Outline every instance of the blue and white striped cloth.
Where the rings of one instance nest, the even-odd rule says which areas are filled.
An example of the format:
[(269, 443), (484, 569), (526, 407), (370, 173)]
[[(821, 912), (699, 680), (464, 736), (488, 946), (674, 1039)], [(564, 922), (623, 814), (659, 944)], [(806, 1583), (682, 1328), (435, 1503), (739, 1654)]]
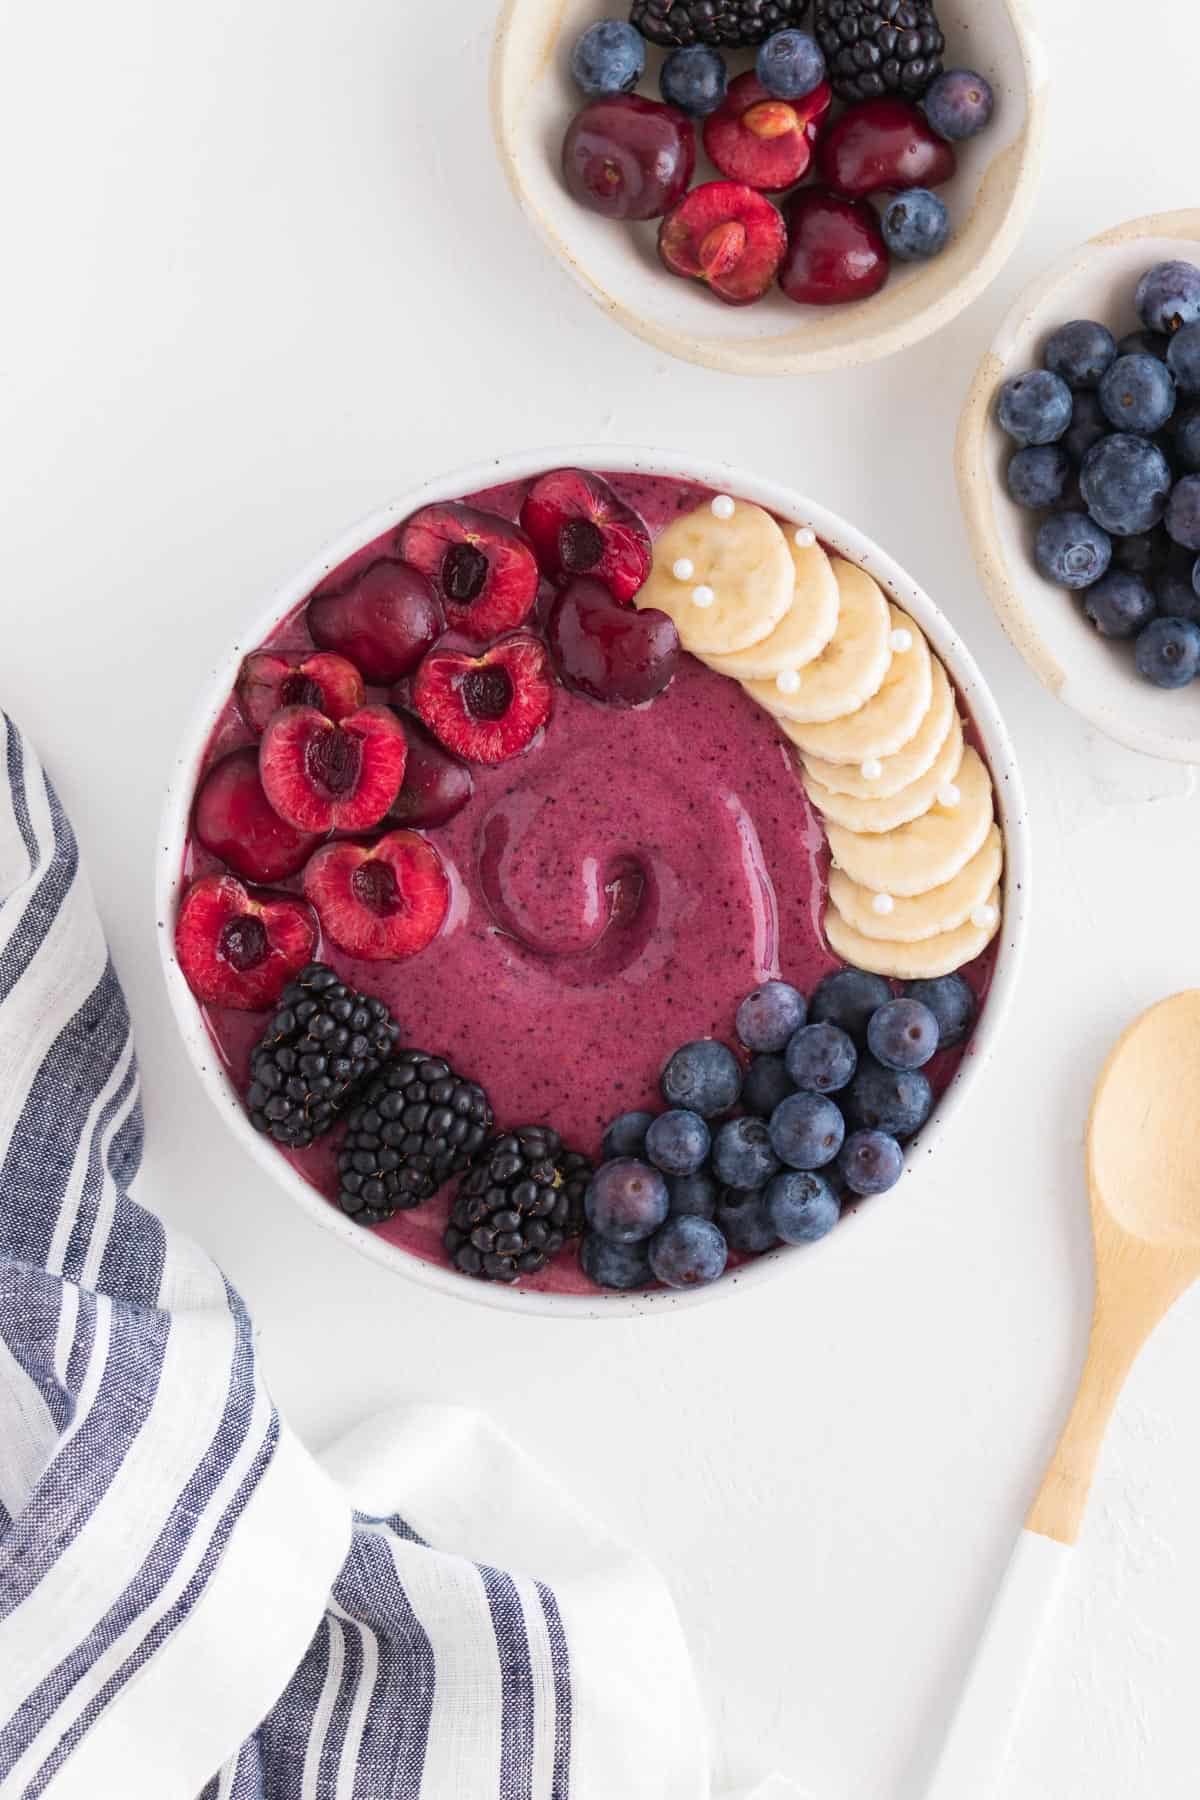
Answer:
[(605, 1533), (505, 1440), (471, 1414), (421, 1406), (359, 1428), (317, 1464), (290, 1433), (261, 1383), (247, 1310), (206, 1255), (130, 1197), (144, 1132), (130, 1024), (67, 819), (27, 740), (2, 714), (0, 781), (0, 1795), (18, 1800), (535, 1800), (697, 1800), (711, 1793), (709, 1758), (691, 1670), (670, 1598), (651, 1568)]

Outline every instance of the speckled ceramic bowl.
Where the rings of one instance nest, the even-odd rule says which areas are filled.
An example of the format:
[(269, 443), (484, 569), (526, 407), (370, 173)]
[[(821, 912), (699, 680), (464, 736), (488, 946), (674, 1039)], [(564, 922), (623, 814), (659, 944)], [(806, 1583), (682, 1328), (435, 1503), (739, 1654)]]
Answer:
[[(805, 522), (833, 549), (870, 572), (913, 618), (941, 657), (977, 727), (993, 777), (997, 811), (1006, 839), (1004, 919), (991, 988), (970, 1048), (919, 1138), (920, 1158), (910, 1153), (902, 1185), (919, 1180), (921, 1167), (972, 1093), (1000, 1034), (1024, 950), (1029, 904), (1030, 846), (1025, 803), (1014, 751), (989, 688), (950, 621), (908, 575), (862, 530), (778, 482), (680, 452), (588, 445), (521, 453), (437, 479), (397, 500), (349, 530), (283, 584), (247, 626), (239, 645), (257, 644), (336, 566), (355, 550), (397, 525), (420, 507), (566, 465), (684, 478), (755, 502), (783, 518)], [(265, 1176), (280, 1185), (307, 1216), (361, 1254), (447, 1296), (522, 1313), (585, 1319), (665, 1311), (743, 1293), (787, 1272), (794, 1278), (832, 1267), (844, 1238), (838, 1230), (807, 1250), (781, 1248), (751, 1261), (707, 1288), (684, 1292), (556, 1294), (473, 1281), (356, 1225), (309, 1184), (251, 1124), (239, 1094), (229, 1081), (174, 955), (173, 935), (192, 801), (206, 746), (235, 681), (243, 651), (237, 647), (214, 660), (214, 669), (169, 774), (156, 879), (160, 950), (172, 1010), (199, 1080), (232, 1134)]]
[(1040, 576), (1031, 552), (1038, 519), (1009, 500), (1004, 471), (1013, 447), (995, 420), (995, 395), (1005, 379), (1039, 364), (1045, 340), (1056, 327), (1075, 318), (1097, 318), (1120, 336), (1138, 327), (1133, 298), (1139, 277), (1154, 263), (1175, 258), (1200, 263), (1200, 209), (1132, 220), (1086, 242), (1030, 286), (1013, 306), (978, 370), (960, 421), (957, 451), (958, 480), (967, 529), (983, 582), (1008, 634), (1046, 688), (1115, 741), (1158, 758), (1200, 764), (1200, 699), (1195, 690), (1164, 691), (1138, 677), (1128, 649), (1099, 638), (1070, 594)]
[(946, 191), (955, 224), (951, 245), (927, 265), (894, 265), (887, 286), (869, 300), (832, 307), (798, 307), (776, 290), (754, 306), (725, 306), (698, 284), (672, 277), (660, 266), (654, 247), (656, 224), (634, 228), (600, 218), (581, 207), (567, 194), (560, 173), (561, 144), (570, 118), (581, 102), (567, 69), (570, 46), (589, 23), (619, 10), (601, 0), (505, 0), (493, 55), (492, 112), (499, 153), (517, 199), (551, 251), (612, 318), (659, 349), (713, 368), (749, 374), (798, 373), (866, 363), (906, 348), (940, 329), (983, 291), (1005, 263), (1024, 227), (1039, 171), (1046, 82), (1045, 59), (1024, 0), (943, 0), (938, 9), (949, 41), (949, 66), (975, 66), (993, 82), (999, 104), (989, 130), (959, 148), (959, 171)]

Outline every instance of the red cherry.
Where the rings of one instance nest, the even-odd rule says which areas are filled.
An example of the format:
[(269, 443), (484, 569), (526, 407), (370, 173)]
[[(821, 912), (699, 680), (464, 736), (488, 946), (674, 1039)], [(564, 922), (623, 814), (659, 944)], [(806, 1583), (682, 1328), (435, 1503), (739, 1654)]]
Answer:
[(385, 816), (401, 788), (408, 749), (402, 725), (388, 706), (370, 705), (337, 723), (309, 707), (289, 707), (274, 715), (263, 736), (259, 756), (260, 777), (268, 800), (282, 818), (303, 831), (367, 831)]
[(438, 852), (417, 832), (401, 830), (389, 834), (370, 847), (343, 842), (328, 845), (311, 859), (304, 876), (305, 894), (317, 910), (327, 935), (353, 956), (372, 961), (399, 961), (421, 952), (439, 932), (449, 909), (450, 884)]
[(210, 875), (191, 885), (181, 904), (174, 937), (178, 962), (194, 994), (204, 1004), (254, 1012), (274, 1006), (286, 984), (313, 958), (319, 938), (311, 909), (298, 899), (253, 893), (232, 875)]
[(748, 305), (762, 296), (773, 283), (786, 249), (786, 235), (780, 212), (763, 195), (736, 181), (703, 183), (686, 195), (661, 223), (658, 248), (662, 260), (671, 273), (705, 282), (716, 296), (730, 305)]
[(888, 278), (889, 258), (876, 213), (868, 204), (840, 198), (818, 189), (802, 189), (784, 206), (789, 245), (780, 273), (780, 284), (787, 297), (802, 304), (831, 305), (866, 298), (879, 290)]
[(406, 711), (401, 719), (409, 747), (403, 784), (384, 822), (386, 826), (432, 827), (444, 824), (457, 815), (472, 797), (474, 782), (470, 769), (443, 748), (415, 715)]
[(193, 818), (195, 834), (201, 844), (237, 874), (249, 880), (268, 883), (281, 881), (298, 872), (320, 840), (320, 834), (303, 831), (284, 821), (270, 805), (259, 777), (259, 750), (252, 746), (237, 750), (220, 761), (206, 774), (197, 794)]
[(368, 682), (388, 684), (411, 672), (446, 627), (443, 612), (423, 574), (401, 561), (383, 558), (358, 571), (350, 585), (318, 590), (307, 604), (307, 625), (314, 642), (324, 649), (337, 652), (354, 664)]
[(681, 656), (680, 641), (673, 620), (656, 609), (633, 610), (619, 606), (603, 583), (584, 577), (571, 583), (560, 596), (551, 617), (548, 636), (556, 668), (569, 686), (609, 704), (632, 706), (648, 701), (665, 689), (676, 673)]
[(883, 192), (896, 192), (915, 187), (933, 188), (950, 179), (957, 169), (954, 148), (934, 133), (921, 110), (893, 97), (880, 97), (851, 106), (822, 137), (817, 155), (819, 179), (835, 192), (856, 199)]
[(336, 721), (361, 708), (365, 698), (364, 683), (357, 669), (343, 657), (333, 654), (317, 653), (294, 666), (286, 660), (266, 652), (254, 652), (243, 660), (235, 690), (246, 721), (260, 734), (274, 713), (287, 705), (310, 705)]
[(569, 126), (563, 146), (563, 173), (568, 190), (579, 203), (608, 218), (642, 220), (661, 216), (687, 191), (695, 165), (695, 133), (691, 120), (675, 108), (631, 94), (600, 98), (582, 109)]
[(832, 89), (824, 82), (803, 98), (787, 102), (771, 95), (753, 73), (745, 73), (731, 83), (724, 103), (704, 121), (703, 140), (708, 156), (719, 171), (731, 180), (758, 190), (781, 191), (801, 179), (809, 168), (819, 123), (832, 103)]
[(544, 645), (528, 634), (518, 633), (501, 641), (477, 658), (453, 649), (434, 650), (423, 662), (413, 683), (413, 704), (426, 725), (447, 749), (472, 762), (497, 764), (525, 750), (550, 718), (554, 689)]

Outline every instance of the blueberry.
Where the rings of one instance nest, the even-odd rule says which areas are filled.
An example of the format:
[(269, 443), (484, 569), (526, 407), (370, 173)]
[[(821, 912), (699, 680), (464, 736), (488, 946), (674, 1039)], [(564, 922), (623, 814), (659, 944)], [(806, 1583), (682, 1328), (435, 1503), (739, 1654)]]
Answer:
[(1057, 445), (1028, 446), (1014, 452), (1008, 464), (1007, 483), (1010, 495), (1016, 504), (1032, 510), (1047, 510), (1062, 498), (1072, 473), (1071, 459), (1063, 446)]
[(703, 1118), (710, 1118), (732, 1107), (738, 1099), (741, 1083), (741, 1069), (736, 1057), (726, 1045), (711, 1039), (702, 1039), (686, 1044), (674, 1053), (664, 1068), (661, 1078), (661, 1088), (668, 1105), (699, 1113)]
[(777, 1176), (768, 1184), (763, 1197), (768, 1217), (776, 1235), (786, 1243), (797, 1244), (813, 1242), (826, 1235), (839, 1220), (840, 1203), (827, 1178), (815, 1172), (790, 1170)]
[(788, 1076), (795, 1087), (821, 1094), (836, 1092), (849, 1084), (857, 1065), (857, 1052), (851, 1038), (840, 1027), (822, 1022), (803, 1027), (792, 1037), (785, 1055), (785, 1064)]
[(938, 135), (952, 142), (964, 140), (983, 130), (990, 121), (994, 106), (994, 98), (991, 86), (983, 76), (972, 71), (957, 68), (938, 75), (926, 90), (922, 104), (930, 125)]
[(1101, 378), (1098, 391), (1100, 402), (1105, 414), (1116, 430), (1147, 434), (1158, 431), (1170, 417), (1175, 407), (1175, 384), (1171, 372), (1162, 362), (1145, 354), (1119, 357)]
[(645, 1243), (615, 1244), (594, 1232), (588, 1232), (583, 1238), (580, 1250), (580, 1262), (585, 1274), (597, 1285), (615, 1290), (633, 1290), (648, 1286), (652, 1276)]
[(767, 1119), (778, 1103), (796, 1089), (787, 1071), (784, 1058), (778, 1054), (757, 1055), (751, 1062), (743, 1077), (741, 1101), (747, 1112)]
[(833, 1100), (818, 1094), (800, 1092), (786, 1098), (775, 1110), (769, 1122), (770, 1143), (781, 1161), (792, 1168), (810, 1170), (821, 1168), (833, 1161), (841, 1147), (845, 1133), (845, 1122), (840, 1109)]
[(672, 51), (666, 58), (660, 71), (660, 89), (664, 100), (690, 115), (704, 116), (716, 110), (724, 102), (728, 81), (726, 65), (718, 51), (703, 45), (689, 45)]
[(1074, 394), (1071, 425), (1061, 441), (1062, 448), (1077, 461), (1081, 461), (1088, 450), (1103, 437), (1109, 434), (1110, 427), (1095, 391), (1081, 389)]
[(575, 44), (571, 57), (571, 72), (577, 84), (586, 95), (599, 96), (630, 92), (636, 86), (645, 69), (645, 41), (632, 25), (619, 20), (600, 20), (585, 30)]
[(735, 1023), (738, 1037), (747, 1048), (756, 1052), (782, 1052), (795, 1031), (805, 1024), (806, 1004), (803, 996), (793, 987), (781, 981), (769, 981), (748, 994), (738, 1006)]
[(938, 1025), (940, 1048), (945, 1049), (955, 1046), (968, 1036), (975, 1018), (976, 1000), (971, 988), (960, 974), (951, 974), (942, 977), (910, 981), (904, 987), (905, 996), (919, 1001), (931, 1011)]
[(1081, 471), (1081, 486), (1092, 520), (1106, 531), (1120, 536), (1145, 532), (1163, 518), (1171, 485), (1170, 467), (1160, 448), (1140, 436), (1119, 432), (1099, 441), (1085, 456)]
[(665, 1285), (677, 1289), (707, 1285), (719, 1278), (725, 1269), (728, 1251), (726, 1239), (715, 1223), (697, 1216), (683, 1215), (668, 1220), (649, 1244), (649, 1262), (655, 1276)]
[(649, 1161), (666, 1174), (679, 1176), (690, 1175), (700, 1169), (708, 1156), (711, 1140), (709, 1129), (703, 1118), (688, 1110), (672, 1109), (655, 1118), (647, 1132), (645, 1142), (645, 1154)]
[(711, 1175), (703, 1172), (698, 1172), (687, 1175), (669, 1176), (667, 1180), (671, 1216), (682, 1215), (693, 1215), (710, 1219), (714, 1217), (719, 1192), (717, 1184)]
[(1102, 324), (1088, 320), (1077, 320), (1060, 327), (1047, 342), (1044, 359), (1046, 368), (1061, 376), (1072, 389), (1094, 389), (1117, 357), (1117, 345), (1112, 333)]
[(775, 1247), (778, 1238), (761, 1193), (730, 1191), (724, 1195), (718, 1206), (715, 1222), (732, 1249), (747, 1253), (761, 1253)]
[(1106, 638), (1121, 639), (1135, 636), (1157, 611), (1155, 597), (1147, 583), (1140, 577), (1122, 569), (1111, 569), (1102, 579), (1086, 591), (1084, 598), (1084, 611), (1099, 633)]
[(1049, 580), (1073, 589), (1086, 587), (1098, 579), (1108, 568), (1112, 552), (1111, 540), (1089, 517), (1079, 513), (1061, 513), (1048, 518), (1039, 529), (1035, 544), (1035, 556), (1038, 567)]
[(1120, 355), (1144, 353), (1155, 356), (1161, 361), (1165, 361), (1170, 339), (1163, 333), (1141, 330), (1128, 334), (1119, 341), (1117, 348)]
[(712, 1154), (712, 1168), (719, 1182), (726, 1187), (750, 1191), (759, 1189), (778, 1171), (780, 1164), (772, 1146), (767, 1124), (760, 1119), (749, 1117), (731, 1120), (720, 1127), (714, 1139)]
[(1167, 365), (1180, 391), (1190, 396), (1200, 395), (1200, 323), (1183, 326), (1169, 341), (1167, 355)]
[(904, 1159), (900, 1144), (894, 1136), (879, 1130), (861, 1130), (847, 1138), (839, 1160), (839, 1168), (849, 1190), (861, 1197), (883, 1193), (895, 1185), (903, 1171)]
[(839, 1027), (857, 1044), (864, 1043), (871, 1014), (891, 997), (891, 990), (886, 980), (879, 976), (855, 969), (846, 968), (833, 973), (823, 979), (813, 994), (809, 1009), (810, 1022), (830, 1023)]
[(644, 1148), (647, 1131), (655, 1116), (649, 1112), (633, 1111), (622, 1114), (612, 1121), (605, 1132), (602, 1142), (602, 1157), (605, 1162), (621, 1157), (640, 1157)]
[(1167, 531), (1174, 542), (1194, 551), (1200, 551), (1200, 474), (1184, 476), (1171, 491), (1165, 519)]
[(1200, 320), (1200, 269), (1184, 261), (1169, 261), (1153, 266), (1142, 278), (1137, 287), (1135, 298), (1136, 308), (1144, 326), (1151, 331), (1172, 334), (1183, 327)]
[(1071, 391), (1061, 377), (1045, 370), (1033, 370), (1008, 380), (999, 391), (998, 418), (1002, 429), (1020, 445), (1053, 443), (1063, 436), (1071, 423), (1072, 403)]
[(1187, 472), (1200, 472), (1200, 407), (1193, 407), (1177, 413), (1172, 421), (1175, 456), (1179, 465)]
[(928, 260), (941, 253), (949, 240), (951, 225), (946, 203), (928, 189), (910, 189), (890, 199), (884, 209), (881, 222), (883, 236), (890, 252), (900, 261), (911, 262)]
[(1119, 538), (1113, 546), (1113, 565), (1150, 581), (1167, 563), (1171, 547), (1165, 532), (1160, 526), (1148, 532)]
[(880, 1130), (901, 1139), (913, 1136), (927, 1120), (933, 1104), (932, 1089), (926, 1076), (920, 1071), (895, 1071), (886, 1069), (873, 1058), (863, 1058), (847, 1096), (847, 1114), (857, 1128)]
[(1140, 674), (1155, 685), (1165, 689), (1175, 689), (1188, 685), (1200, 671), (1200, 626), (1188, 619), (1170, 617), (1153, 619), (1137, 638), (1135, 654), (1137, 667)]
[(868, 1030), (868, 1046), (877, 1061), (889, 1069), (900, 1070), (919, 1069), (930, 1060), (939, 1047), (939, 1032), (936, 1017), (921, 1001), (908, 997), (889, 1001), (873, 1015)]
[(774, 96), (787, 100), (799, 99), (815, 90), (826, 77), (825, 58), (815, 38), (802, 30), (786, 29), (774, 33), (764, 41), (757, 53), (756, 72), (759, 82)]
[(585, 1194), (585, 1214), (592, 1229), (613, 1243), (630, 1244), (649, 1238), (668, 1216), (669, 1199), (667, 1186), (661, 1172), (634, 1158), (620, 1158), (601, 1166), (592, 1177)]

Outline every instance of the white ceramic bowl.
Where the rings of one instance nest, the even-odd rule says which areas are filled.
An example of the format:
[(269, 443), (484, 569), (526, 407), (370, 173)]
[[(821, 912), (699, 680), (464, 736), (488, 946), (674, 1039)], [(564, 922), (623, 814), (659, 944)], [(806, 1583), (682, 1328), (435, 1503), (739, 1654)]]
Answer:
[[(520, 453), (439, 478), (402, 497), (352, 528), (281, 586), (243, 634), (242, 645), (256, 645), (337, 565), (359, 547), (391, 529), (419, 507), (566, 465), (686, 478), (758, 503), (781, 517), (811, 526), (826, 543), (870, 572), (917, 622), (941, 656), (980, 732), (994, 779), (997, 807), (1006, 838), (1006, 891), (1001, 942), (991, 990), (969, 1052), (920, 1137), (923, 1152), (931, 1150), (961, 1108), (987, 1062), (1007, 1010), (1025, 940), (1029, 901), (1030, 849), (1025, 801), (1012, 745), (981, 673), (949, 621), (908, 575), (856, 527), (779, 483), (681, 453), (592, 445)], [(474, 1281), (418, 1258), (354, 1223), (300, 1177), (273, 1145), (253, 1129), (237, 1093), (221, 1068), (198, 1007), (174, 958), (172, 938), (191, 799), (212, 728), (233, 687), (243, 651), (239, 648), (219, 667), (187, 729), (170, 776), (161, 831), (156, 893), (160, 949), (171, 1006), (201, 1084), (236, 1138), (267, 1176), (283, 1187), (304, 1212), (355, 1250), (428, 1287), (457, 1298), (519, 1312), (585, 1318), (663, 1311), (745, 1291), (787, 1270), (794, 1276), (837, 1253), (838, 1231), (806, 1251), (783, 1249), (767, 1254), (707, 1288), (681, 1293), (555, 1295)], [(909, 1155), (904, 1181), (918, 1179), (916, 1159)]]
[(1094, 318), (1108, 324), (1118, 337), (1139, 327), (1133, 296), (1140, 276), (1157, 261), (1180, 259), (1200, 263), (1200, 209), (1136, 219), (1089, 240), (1032, 284), (1012, 307), (978, 370), (960, 421), (957, 451), (959, 490), (967, 528), (982, 579), (1009, 636), (1044, 685), (1106, 735), (1131, 748), (1167, 760), (1200, 764), (1200, 709), (1195, 692), (1161, 690), (1137, 676), (1128, 648), (1103, 640), (1087, 622), (1078, 600), (1040, 575), (1031, 555), (1038, 519), (1009, 500), (1004, 472), (1013, 447), (995, 419), (995, 395), (1005, 379), (1039, 365), (1045, 340), (1056, 327), (1076, 318)]
[(660, 349), (713, 368), (748, 374), (797, 373), (865, 363), (908, 347), (942, 327), (983, 291), (1004, 265), (1023, 229), (1032, 202), (1040, 160), (1046, 82), (1044, 54), (1023, 0), (941, 0), (939, 11), (949, 42), (948, 66), (974, 66), (992, 82), (997, 95), (997, 112), (987, 132), (959, 148), (959, 171), (947, 190), (955, 231), (948, 250), (927, 265), (894, 265), (887, 287), (866, 301), (831, 307), (798, 307), (777, 292), (744, 309), (724, 305), (698, 284), (672, 277), (660, 266), (654, 247), (657, 222), (635, 228), (601, 218), (578, 205), (565, 190), (559, 167), (566, 124), (582, 102), (566, 67), (572, 42), (590, 22), (619, 10), (603, 0), (506, 0), (495, 41), (492, 84), (493, 122), (501, 159), (518, 201), (553, 253), (612, 318)]

